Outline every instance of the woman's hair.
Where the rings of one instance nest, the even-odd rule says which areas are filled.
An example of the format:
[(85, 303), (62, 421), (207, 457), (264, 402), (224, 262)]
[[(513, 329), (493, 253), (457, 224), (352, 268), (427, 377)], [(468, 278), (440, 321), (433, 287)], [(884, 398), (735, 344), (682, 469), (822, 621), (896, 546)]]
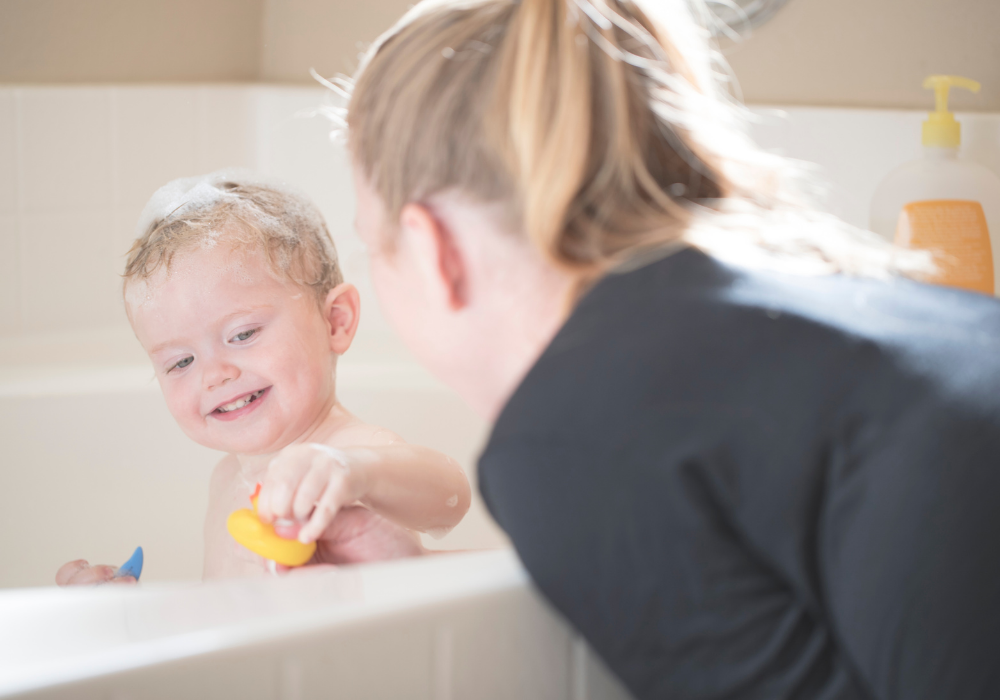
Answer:
[(277, 277), (311, 289), (321, 302), (329, 291), (343, 281), (334, 244), (320, 212), (307, 198), (281, 185), (267, 182), (243, 172), (223, 171), (203, 176), (176, 180), (160, 188), (146, 205), (138, 225), (138, 236), (128, 254), (124, 275), (124, 290), (128, 300), (129, 284), (147, 280), (160, 268), (168, 269), (174, 256), (188, 250), (213, 247), (221, 242), (240, 251), (261, 253), (271, 271)]
[(534, 246), (551, 261), (589, 281), (638, 253), (682, 240), (723, 258), (784, 263), (793, 270), (877, 275), (928, 270), (927, 258), (895, 247), (811, 207), (800, 183), (807, 182), (797, 163), (761, 151), (746, 135), (747, 110), (728, 95), (722, 60), (710, 45), (699, 0), (662, 0), (646, 3), (599, 0), (429, 0), (417, 5), (371, 47), (348, 91), (347, 134), (351, 155), (395, 222), (404, 205), (454, 189), (485, 203), (501, 203)]

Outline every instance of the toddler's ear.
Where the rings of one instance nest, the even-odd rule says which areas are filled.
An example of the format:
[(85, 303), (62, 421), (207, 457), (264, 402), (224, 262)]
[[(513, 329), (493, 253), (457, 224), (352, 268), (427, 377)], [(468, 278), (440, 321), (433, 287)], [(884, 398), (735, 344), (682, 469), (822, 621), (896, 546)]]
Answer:
[(343, 283), (329, 291), (324, 302), (323, 313), (328, 325), (330, 346), (332, 351), (339, 355), (345, 353), (349, 348), (356, 333), (360, 315), (360, 300), (358, 290), (351, 284)]

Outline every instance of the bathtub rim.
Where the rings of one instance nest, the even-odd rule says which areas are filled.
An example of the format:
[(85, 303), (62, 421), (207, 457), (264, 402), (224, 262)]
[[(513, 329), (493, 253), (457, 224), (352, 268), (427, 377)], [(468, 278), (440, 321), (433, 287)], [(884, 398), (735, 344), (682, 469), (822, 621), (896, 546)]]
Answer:
[[(307, 576), (320, 577), (346, 573), (359, 575), (365, 587), (365, 600), (357, 602), (333, 601), (318, 607), (282, 615), (271, 615), (218, 627), (118, 645), (94, 652), (6, 670), (0, 659), (0, 697), (13, 696), (177, 662), (207, 654), (219, 654), (257, 647), (291, 637), (315, 634), (334, 626), (349, 630), (355, 626), (382, 621), (391, 616), (416, 613), (452, 602), (493, 595), (530, 586), (530, 580), (512, 549), (440, 554), (422, 557), (346, 567), (334, 572), (317, 572)], [(161, 605), (173, 595), (190, 595), (197, 585), (184, 583), (152, 585), (146, 589), (60, 589), (56, 587), (0, 590), (0, 609), (21, 603), (40, 610), (55, 600), (103, 603), (105, 607), (124, 609), (126, 600), (134, 604)], [(202, 583), (207, 594), (220, 590), (246, 590), (253, 587), (243, 580)], [(279, 578), (264, 583), (265, 592), (279, 588), (285, 583)], [(2, 634), (17, 634), (17, 630), (5, 630)], [(258, 585), (262, 579), (252, 579)]]

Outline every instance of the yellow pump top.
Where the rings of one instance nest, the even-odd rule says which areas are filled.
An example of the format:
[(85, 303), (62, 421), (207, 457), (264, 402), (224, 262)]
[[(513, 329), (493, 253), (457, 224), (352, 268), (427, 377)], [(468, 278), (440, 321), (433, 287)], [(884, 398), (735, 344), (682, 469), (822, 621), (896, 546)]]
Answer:
[(964, 77), (945, 75), (931, 75), (926, 78), (923, 84), (924, 89), (934, 89), (935, 93), (936, 108), (923, 123), (922, 134), (922, 142), (924, 146), (954, 148), (959, 146), (961, 141), (961, 127), (952, 112), (948, 111), (948, 99), (950, 87), (959, 87), (967, 89), (975, 93), (979, 91), (981, 86), (978, 82)]

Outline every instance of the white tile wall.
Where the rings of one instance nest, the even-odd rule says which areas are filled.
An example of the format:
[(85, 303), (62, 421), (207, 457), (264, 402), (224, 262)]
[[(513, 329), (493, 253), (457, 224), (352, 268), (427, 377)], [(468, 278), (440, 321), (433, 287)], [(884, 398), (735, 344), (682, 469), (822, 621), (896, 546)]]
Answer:
[(25, 212), (44, 214), (58, 212), (106, 210), (112, 203), (112, 124), (111, 120), (112, 90), (108, 88), (33, 88), (14, 91), (17, 108), (17, 136), (19, 143), (20, 182), (23, 187), (21, 203)]
[[(221, 85), (190, 87), (0, 87), (0, 293), (0, 338), (23, 334), (120, 325), (125, 322), (117, 289), (125, 254), (134, 237), (134, 223), (151, 192), (170, 179), (237, 165), (287, 180), (314, 199), (326, 217), (339, 251), (346, 277), (359, 286), (365, 307), (358, 341), (387, 332), (368, 279), (364, 251), (353, 232), (353, 191), (345, 153), (329, 141), (330, 124), (322, 117), (308, 114), (332, 98), (323, 88)], [(829, 208), (853, 224), (866, 226), (868, 202), (879, 180), (897, 164), (920, 155), (919, 134), (922, 112), (792, 108), (780, 119), (770, 113), (752, 128), (754, 136), (766, 147), (818, 164), (830, 187)], [(960, 114), (964, 130), (964, 155), (1000, 172), (1000, 114)]]
[(206, 173), (229, 167), (255, 168), (257, 164), (255, 143), (256, 127), (255, 99), (253, 91), (244, 87), (224, 86), (203, 86), (198, 88), (196, 143), (197, 172)]
[(360, 286), (366, 305), (360, 332), (360, 344), (369, 333), (386, 331), (368, 281), (363, 249), (353, 232), (353, 192), (345, 154), (328, 139), (330, 127), (325, 118), (308, 114), (331, 98), (324, 88), (219, 86), (51, 87), (0, 88), (0, 293), (0, 338), (124, 325), (119, 289), (125, 255), (136, 235), (135, 224), (148, 197), (167, 180), (232, 167), (246, 167), (285, 180), (311, 196), (325, 215), (340, 252), (346, 275)]
[(141, 209), (154, 191), (168, 181), (197, 173), (199, 164), (198, 153), (198, 91), (194, 88), (154, 87), (112, 91), (114, 136), (113, 153), (113, 165), (116, 184), (115, 205)]
[[(867, 228), (870, 202), (877, 187), (885, 176), (898, 165), (922, 157), (921, 125), (926, 116), (925, 112), (797, 107), (788, 109), (760, 107), (754, 109), (759, 121), (752, 126), (751, 134), (760, 145), (774, 152), (818, 165), (819, 180), (827, 185), (826, 208), (852, 225)], [(979, 163), (1000, 174), (1000, 114), (963, 114), (956, 115), (963, 125), (962, 157)]]
[(125, 255), (132, 242), (139, 213), (153, 191), (168, 180), (230, 166), (255, 167), (256, 119), (254, 89), (243, 87), (166, 87), (52, 87), (0, 89), (0, 337), (122, 326), (126, 322), (120, 298), (120, 277)]
[(0, 91), (0, 215), (6, 215), (13, 214), (16, 209), (16, 199), (17, 195), (16, 180), (17, 175), (15, 137), (15, 104), (13, 92), (8, 91)]
[(321, 88), (268, 88), (257, 92), (257, 166), (260, 171), (282, 179), (299, 188), (318, 205), (326, 220), (337, 248), (345, 278), (359, 287), (363, 308), (359, 330), (359, 340), (363, 344), (367, 334), (387, 332), (388, 327), (378, 309), (373, 290), (370, 285), (364, 248), (354, 232), (354, 193), (348, 158), (344, 150), (330, 141), (331, 124), (328, 119), (315, 113), (318, 106), (332, 103), (331, 93)]
[(127, 322), (118, 292), (117, 271), (114, 266), (113, 228), (106, 210), (38, 214), (24, 214), (21, 223), (21, 296), (22, 328), (28, 332), (89, 330), (97, 326), (112, 326)]
[(13, 215), (0, 215), (0, 334), (14, 334), (20, 331), (20, 310), (19, 306), (20, 296), (20, 266), (18, 244), (18, 221)]

